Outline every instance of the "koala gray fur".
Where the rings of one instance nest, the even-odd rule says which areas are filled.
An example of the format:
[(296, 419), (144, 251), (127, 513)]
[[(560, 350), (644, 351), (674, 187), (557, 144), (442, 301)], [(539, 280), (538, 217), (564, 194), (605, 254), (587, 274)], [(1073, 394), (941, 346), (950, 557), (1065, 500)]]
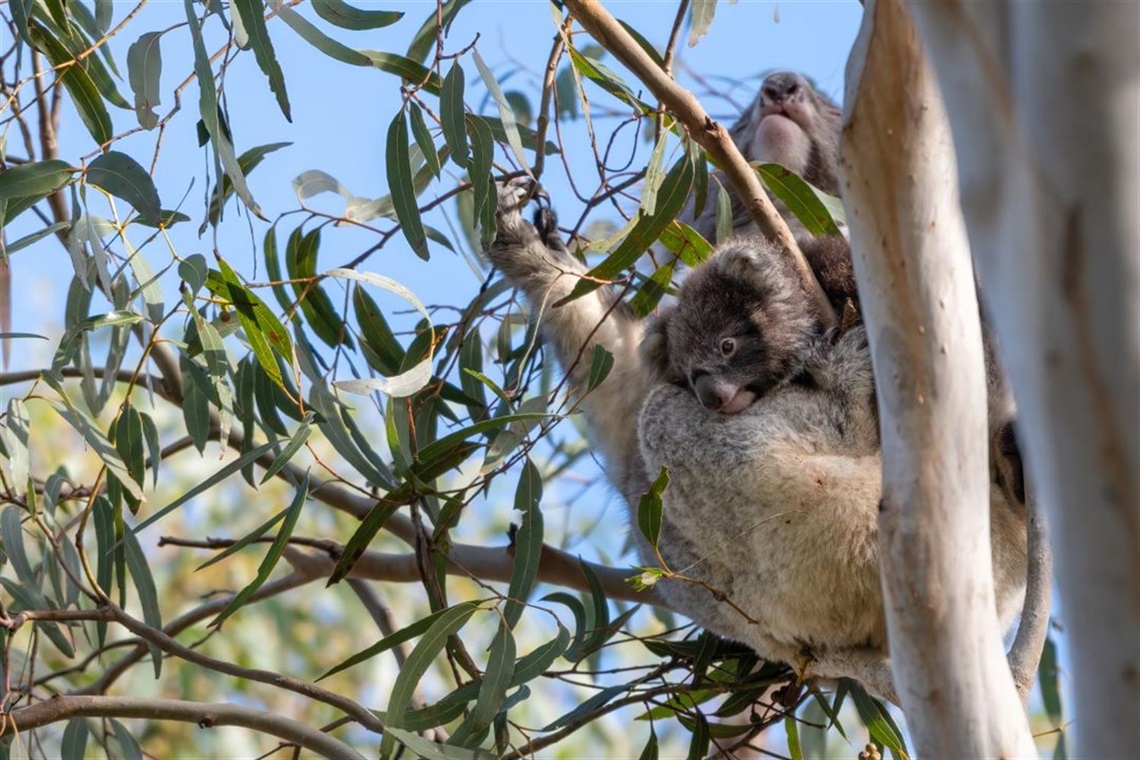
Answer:
[[(539, 213), (539, 229), (523, 220), (519, 210), (529, 191), (526, 182), (512, 181), (499, 189), (498, 231), (487, 255), (509, 281), (523, 291), (545, 336), (577, 390), (585, 384), (592, 345), (602, 345), (614, 355), (614, 368), (603, 384), (580, 401), (595, 444), (602, 452), (609, 477), (632, 510), (662, 466), (670, 469), (670, 484), (665, 493), (659, 551), (672, 571), (707, 584), (709, 588), (679, 579), (662, 579), (657, 589), (670, 606), (713, 632), (745, 643), (766, 659), (794, 663), (806, 653), (855, 648), (886, 654), (886, 630), (878, 563), (877, 517), (881, 486), (879, 441), (870, 358), (863, 329), (851, 329), (834, 343), (831, 335), (807, 339), (802, 365), (811, 383), (775, 387), (735, 415), (718, 414), (705, 409), (690, 392), (665, 383), (653, 387), (638, 350), (644, 326), (604, 288), (555, 308), (587, 270), (558, 240), (552, 213)], [(998, 612), (1005, 626), (1019, 613), (1026, 578), (1026, 513), (996, 486), (991, 489), (991, 525)], [(653, 550), (637, 530), (633, 534), (644, 564), (655, 564)], [(759, 623), (755, 626), (722, 599), (729, 599)]]
[(791, 260), (772, 244), (760, 238), (736, 238), (720, 246), (710, 259), (692, 271), (681, 285), (674, 307), (663, 310), (650, 324), (642, 343), (642, 356), (652, 380), (690, 388), (707, 409), (729, 413), (739, 412), (765, 393), (796, 375), (801, 370), (807, 348), (823, 330), (823, 317), (810, 298), (805, 297)]

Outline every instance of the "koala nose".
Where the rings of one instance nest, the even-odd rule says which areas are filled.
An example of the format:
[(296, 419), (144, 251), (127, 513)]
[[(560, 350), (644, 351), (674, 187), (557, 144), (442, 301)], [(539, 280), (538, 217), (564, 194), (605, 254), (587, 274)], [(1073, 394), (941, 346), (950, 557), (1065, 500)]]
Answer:
[(717, 380), (711, 375), (702, 373), (692, 378), (692, 385), (700, 403), (707, 409), (711, 411), (718, 411), (731, 401), (738, 390), (729, 384)]
[(800, 90), (801, 81), (799, 75), (793, 72), (776, 72), (766, 77), (763, 82), (761, 89), (765, 99), (774, 104), (779, 104), (790, 98), (794, 97)]

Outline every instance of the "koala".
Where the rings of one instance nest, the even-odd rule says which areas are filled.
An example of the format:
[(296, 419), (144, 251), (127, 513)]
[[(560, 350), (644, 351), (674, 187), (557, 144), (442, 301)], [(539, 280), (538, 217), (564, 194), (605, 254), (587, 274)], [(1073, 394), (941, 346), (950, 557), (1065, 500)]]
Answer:
[[(825, 320), (814, 300), (805, 295), (791, 260), (763, 238), (741, 237), (721, 246), (709, 260), (691, 272), (680, 287), (674, 307), (666, 309), (649, 325), (642, 343), (642, 359), (652, 382), (667, 382), (691, 389), (706, 409), (730, 414), (739, 412), (773, 388), (800, 375), (808, 348), (824, 330)], [(858, 303), (849, 251), (845, 246), (836, 252), (825, 237), (810, 242), (815, 259), (836, 259), (834, 267), (829, 260), (821, 263), (819, 271), (827, 272), (825, 291), (833, 300)], [(845, 266), (847, 274), (837, 279), (834, 271)]]
[[(841, 111), (834, 102), (816, 90), (806, 77), (796, 72), (776, 71), (765, 78), (755, 99), (729, 130), (730, 135), (745, 158), (750, 161), (777, 163), (789, 169), (820, 190), (835, 196), (841, 195), (838, 170), (841, 124)], [(693, 226), (705, 239), (714, 240), (716, 226), (716, 205), (707, 202), (701, 213), (695, 216), (691, 205), (684, 214)], [(746, 229), (752, 222), (750, 215), (731, 188), (733, 230)], [(811, 234), (777, 201), (777, 207), (788, 223), (799, 244), (803, 246)]]
[[(780, 385), (737, 414), (713, 414), (685, 390), (669, 384), (655, 385), (644, 402), (639, 421), (639, 442), (646, 471), (670, 470), (670, 484), (665, 493), (659, 549), (670, 569), (699, 583), (672, 580), (660, 589), (671, 604), (705, 627), (748, 645), (765, 658), (794, 663), (807, 653), (863, 648), (887, 656), (886, 622), (879, 573), (877, 529), (881, 486), (880, 443), (870, 356), (863, 327), (855, 327), (833, 341), (833, 334), (817, 336), (807, 349), (802, 369), (810, 382)], [(1021, 610), (1027, 566), (1025, 509), (1019, 504), (1010, 504), (997, 484), (991, 486), (991, 532), (998, 616), (1007, 628)]]
[[(784, 346), (799, 358), (775, 367), (776, 374), (796, 371), (803, 381), (731, 391), (714, 384), (701, 403), (690, 370), (684, 388), (658, 381), (644, 365), (654, 352), (638, 350), (646, 326), (603, 288), (557, 307), (587, 270), (558, 238), (555, 215), (542, 209), (530, 225), (519, 213), (530, 189), (526, 182), (514, 181), (500, 187), (496, 237), (486, 253), (507, 279), (523, 292), (543, 333), (575, 388), (583, 388), (590, 368), (580, 360), (599, 344), (614, 354), (614, 368), (602, 384), (580, 400), (593, 441), (602, 454), (608, 476), (632, 511), (662, 466), (669, 468), (658, 551), (671, 570), (683, 577), (660, 580), (659, 592), (670, 606), (715, 633), (746, 643), (764, 658), (795, 664), (805, 653), (863, 648), (886, 656), (886, 627), (878, 564), (877, 516), (881, 490), (880, 446), (871, 363), (864, 330), (857, 326), (839, 334), (820, 334), (799, 290), (780, 291), (781, 265), (760, 244), (736, 241), (710, 259), (709, 282), (743, 275), (740, 298), (767, 281), (746, 270), (760, 260), (775, 276), (761, 308), (786, 309), (798, 327), (773, 322), (776, 331), (793, 336)], [(1009, 624), (1019, 610), (1026, 577), (1025, 509), (1007, 502), (1003, 490), (995, 485), (990, 497), (998, 613)], [(654, 549), (635, 530), (634, 539), (644, 564), (656, 564)], [(723, 354), (719, 340), (710, 345)], [(687, 299), (683, 289), (677, 310)]]

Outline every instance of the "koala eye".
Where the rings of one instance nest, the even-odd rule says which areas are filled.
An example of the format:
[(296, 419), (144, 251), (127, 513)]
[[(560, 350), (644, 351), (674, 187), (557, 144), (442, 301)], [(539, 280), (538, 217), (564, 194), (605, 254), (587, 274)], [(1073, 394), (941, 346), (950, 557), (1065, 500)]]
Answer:
[(720, 351), (725, 358), (732, 356), (735, 352), (737, 347), (736, 341), (732, 338), (723, 338), (720, 343)]

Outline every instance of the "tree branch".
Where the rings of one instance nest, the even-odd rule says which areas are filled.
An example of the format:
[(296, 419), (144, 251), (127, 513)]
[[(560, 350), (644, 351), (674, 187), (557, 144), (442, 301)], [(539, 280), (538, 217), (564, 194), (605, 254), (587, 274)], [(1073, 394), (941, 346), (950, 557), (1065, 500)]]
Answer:
[(661, 103), (665, 104), (697, 143), (701, 145), (730, 181), (761, 233), (792, 257), (805, 290), (816, 302), (821, 314), (829, 315), (831, 324), (835, 324), (834, 311), (787, 225), (775, 208), (764, 189), (756, 172), (742, 155), (725, 127), (712, 119), (691, 92), (682, 87), (653, 61), (637, 42), (597, 0), (566, 0), (566, 4), (577, 21), (608, 51), (630, 69)]
[(208, 703), (147, 697), (58, 696), (30, 706), (16, 709), (6, 715), (13, 733), (23, 732), (76, 717), (133, 718), (153, 720), (170, 720), (197, 724), (201, 729), (219, 726), (240, 726), (271, 735), (329, 758), (352, 758), (363, 760), (362, 756), (346, 743), (307, 725), (278, 714), (227, 703)]
[(879, 522), (880, 559), (894, 680), (919, 755), (959, 757), (1033, 756), (1037, 753), (1004, 653), (996, 611), (990, 532), (990, 481), (987, 455), (986, 392), (981, 330), (968, 242), (959, 206), (953, 144), (938, 88), (901, 0), (868, 0), (863, 23), (848, 65), (842, 167), (855, 264), (872, 353), (882, 432), (883, 491)]

